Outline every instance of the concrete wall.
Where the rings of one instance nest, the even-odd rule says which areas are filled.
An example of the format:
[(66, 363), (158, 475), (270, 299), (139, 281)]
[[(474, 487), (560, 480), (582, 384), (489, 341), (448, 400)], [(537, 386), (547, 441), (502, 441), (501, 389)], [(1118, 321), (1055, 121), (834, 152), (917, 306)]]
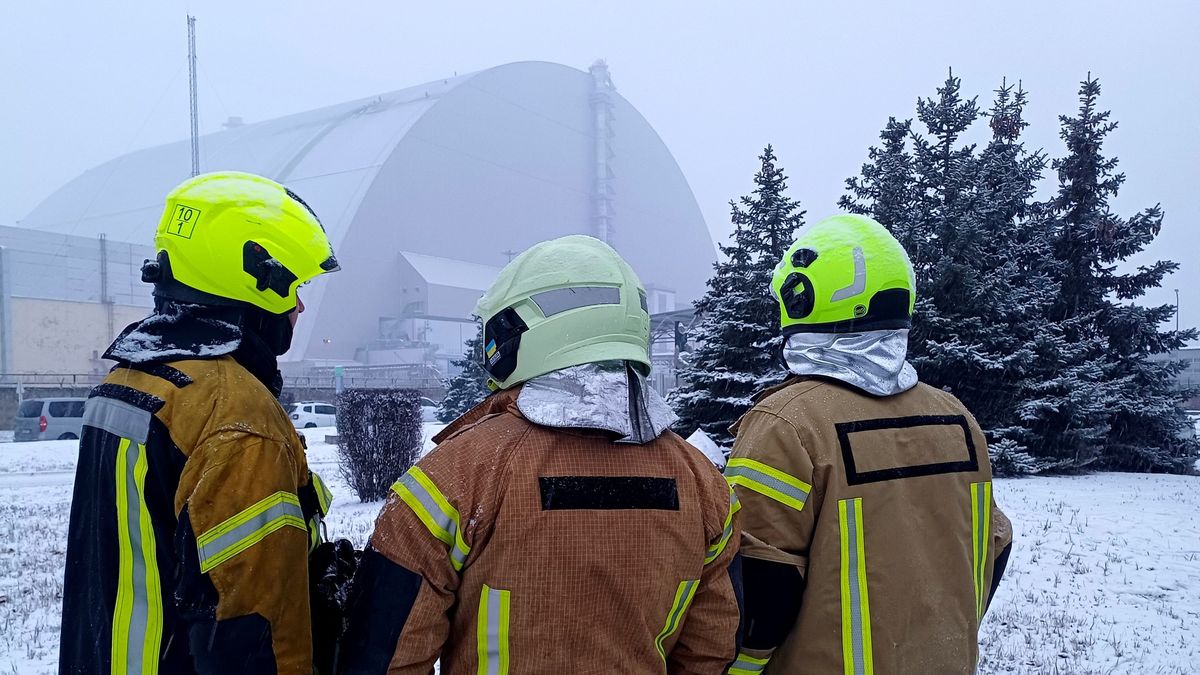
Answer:
[(108, 306), (92, 303), (42, 299), (13, 298), (10, 300), (13, 373), (89, 373), (106, 371), (113, 363), (98, 359), (116, 336), (125, 326), (146, 316), (149, 312), (149, 308), (112, 305), (113, 318), (111, 334), (107, 317)]

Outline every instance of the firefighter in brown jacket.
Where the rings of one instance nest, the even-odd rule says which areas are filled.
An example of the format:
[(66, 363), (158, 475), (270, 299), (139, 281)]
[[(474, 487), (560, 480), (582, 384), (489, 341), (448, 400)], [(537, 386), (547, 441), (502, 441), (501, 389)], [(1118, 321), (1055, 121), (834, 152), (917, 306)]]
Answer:
[(644, 291), (632, 270), (610, 247), (591, 237), (571, 236), (534, 246), (511, 262), (480, 301), (476, 312), (484, 322), (484, 365), (498, 391), (437, 436), (438, 447), (398, 481), (379, 517), (350, 594), (350, 625), (341, 647), (343, 673), (429, 674), (440, 657), (442, 675), (724, 673), (737, 653), (740, 602), (736, 497), (706, 457), (666, 429), (675, 417), (647, 382), (649, 322)]
[(741, 501), (747, 632), (742, 650), (730, 673), (897, 674), (973, 674), (978, 657), (977, 630), (1005, 567), (1011, 543), (1011, 524), (994, 504), (986, 441), (973, 417), (954, 396), (921, 383), (906, 359), (908, 333), (914, 302), (913, 270), (902, 247), (881, 225), (866, 217), (842, 214), (806, 228), (778, 266), (772, 286), (780, 305), (787, 366), (795, 377), (763, 395), (736, 426), (737, 439), (725, 473)]
[(305, 463), (304, 445), (277, 399), (281, 382), (275, 360), (288, 349), (299, 311), (298, 285), (338, 268), (322, 226), (306, 204), (280, 184), (251, 174), (224, 172), (190, 178), (170, 193), (155, 238), (157, 258), (143, 266), (143, 279), (155, 283), (154, 314), (126, 328), (104, 355), (118, 364), (86, 402), (68, 536), (63, 597), (60, 670), (63, 675), (313, 674), (314, 664), (309, 595), (308, 552), (319, 541), (319, 524), (331, 497)]

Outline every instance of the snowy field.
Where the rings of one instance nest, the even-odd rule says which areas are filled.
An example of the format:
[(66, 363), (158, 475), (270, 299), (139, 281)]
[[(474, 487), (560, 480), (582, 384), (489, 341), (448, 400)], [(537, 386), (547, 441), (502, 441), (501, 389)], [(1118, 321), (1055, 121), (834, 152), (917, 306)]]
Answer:
[[(1018, 539), (1008, 573), (983, 629), (981, 673), (1088, 674), (1186, 674), (1200, 669), (1200, 477), (1105, 474), (1087, 477), (998, 480), (994, 494), (1013, 520)], [(0, 675), (56, 673), (62, 571), (76, 448), (73, 442), (0, 443)], [(337, 473), (335, 450), (323, 442), (327, 429), (307, 429), (310, 463), (329, 483), (336, 496), (328, 525), (330, 536), (346, 537), (363, 546), (380, 504), (360, 504)], [(427, 437), (441, 427), (429, 425)]]

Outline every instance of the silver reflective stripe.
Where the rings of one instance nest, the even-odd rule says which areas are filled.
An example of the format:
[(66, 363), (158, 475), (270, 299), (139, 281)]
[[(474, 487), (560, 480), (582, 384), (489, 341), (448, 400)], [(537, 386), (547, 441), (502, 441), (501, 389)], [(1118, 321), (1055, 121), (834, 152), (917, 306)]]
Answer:
[(405, 473), (399, 480), (418, 500), (423, 508), (439, 527), (450, 535), (451, 542), (449, 544), (452, 559), (456, 559), (460, 562), (465, 561), (466, 555), (461, 552), (455, 544), (457, 537), (457, 524), (451, 515), (444, 512), (436, 501), (420, 483), (410, 474)]
[(483, 584), (477, 625), (478, 675), (508, 675), (510, 670), (509, 641), (510, 620), (509, 619), (511, 591), (495, 589)]
[(228, 549), (237, 545), (279, 519), (291, 516), (303, 522), (303, 514), (299, 505), (289, 502), (282, 502), (271, 506), (238, 526), (216, 538), (198, 547), (199, 559), (202, 571), (208, 568), (207, 562), (217, 557)]
[(796, 500), (802, 505), (806, 502), (808, 492), (794, 486), (768, 474), (747, 466), (737, 465), (726, 469), (725, 474), (727, 480), (737, 476), (743, 477), (770, 488)]
[(836, 291), (832, 295), (831, 302), (836, 302), (859, 295), (865, 291), (866, 287), (866, 269), (864, 251), (860, 246), (853, 249), (854, 271), (855, 275), (852, 284)]
[(848, 561), (847, 565), (851, 623), (851, 642), (853, 658), (853, 674), (858, 675), (865, 675), (867, 671), (864, 649), (863, 618), (861, 610), (862, 602), (862, 588), (860, 587), (859, 574), (860, 567), (863, 563), (859, 556), (860, 526), (854, 500), (849, 500), (845, 505), (846, 528)]
[(761, 673), (765, 668), (767, 664), (766, 659), (760, 663), (749, 660), (740, 654), (738, 658), (730, 668), (730, 673), (738, 673), (738, 675), (746, 674)]
[(109, 432), (121, 438), (128, 438), (135, 444), (143, 444), (147, 442), (152, 413), (124, 402), (113, 399), (98, 396), (86, 400), (82, 424)]
[(488, 588), (487, 593), (488, 610), (487, 615), (487, 623), (488, 675), (500, 675), (500, 629), (501, 597), (498, 591)]
[(987, 596), (987, 590), (985, 584), (988, 555), (988, 546), (990, 535), (990, 483), (976, 483), (971, 485), (972, 491), (972, 497), (975, 501), (973, 511), (974, 522), (973, 527), (975, 538), (975, 582), (977, 613), (977, 618), (981, 620)]
[[(141, 497), (137, 488), (136, 465), (144, 446), (132, 441), (128, 446), (125, 465), (126, 473), (126, 518), (132, 553), (132, 609), (127, 636), (126, 673), (139, 674), (143, 672), (143, 655), (147, 630), (149, 606), (148, 591), (146, 586), (147, 572), (145, 563), (144, 544), (141, 534)], [(133, 408), (148, 415), (145, 411)], [(90, 399), (89, 401), (107, 399)], [(156, 671), (157, 664), (153, 664)]]
[(607, 305), (620, 304), (620, 289), (615, 287), (603, 287), (580, 286), (557, 289), (531, 295), (532, 299), (546, 317), (577, 308), (598, 305)]

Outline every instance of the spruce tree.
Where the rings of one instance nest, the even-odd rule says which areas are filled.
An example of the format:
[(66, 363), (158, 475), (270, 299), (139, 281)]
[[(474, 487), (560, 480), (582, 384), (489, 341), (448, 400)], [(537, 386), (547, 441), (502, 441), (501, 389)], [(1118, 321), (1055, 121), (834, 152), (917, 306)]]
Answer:
[[(1050, 222), (1034, 200), (1035, 187), (1047, 164), (1043, 153), (1027, 151), (1020, 139), (1024, 128), (1025, 91), (1002, 83), (990, 110), (982, 113), (974, 101), (962, 98), (960, 81), (951, 74), (933, 98), (918, 101), (917, 118), (926, 134), (914, 132), (910, 121), (889, 120), (881, 135), (882, 147), (872, 149), (860, 177), (849, 179), (840, 205), (849, 211), (871, 215), (891, 230), (911, 254), (917, 279), (917, 302), (908, 356), (925, 383), (953, 392), (974, 413), (987, 435), (997, 470), (1009, 473), (1028, 473), (1075, 464), (1077, 452), (1063, 459), (1060, 444), (1068, 429), (1085, 429), (1090, 440), (1105, 432), (1102, 422), (1097, 423), (1096, 366), (1079, 360), (1082, 352), (1055, 326), (1047, 326), (1044, 317), (1057, 294)], [(991, 139), (981, 151), (960, 139), (982, 115), (990, 121)]]
[(1126, 177), (1117, 171), (1118, 159), (1104, 156), (1104, 140), (1118, 125), (1096, 105), (1101, 91), (1099, 81), (1090, 76), (1080, 85), (1077, 115), (1060, 117), (1060, 134), (1068, 154), (1052, 163), (1058, 178), (1058, 192), (1048, 204), (1056, 220), (1054, 255), (1063, 268), (1058, 296), (1050, 317), (1068, 329), (1068, 338), (1083, 341), (1100, 338), (1100, 351), (1094, 357), (1103, 361), (1110, 430), (1106, 437), (1100, 466), (1112, 469), (1148, 471), (1188, 471), (1200, 452), (1195, 441), (1183, 441), (1178, 437), (1187, 420), (1176, 404), (1187, 395), (1173, 390), (1172, 383), (1182, 364), (1170, 361), (1152, 361), (1149, 357), (1179, 348), (1198, 335), (1193, 328), (1177, 332), (1159, 328), (1175, 314), (1173, 305), (1147, 307), (1132, 302), (1163, 283), (1164, 278), (1179, 267), (1175, 262), (1161, 261), (1132, 270), (1121, 264), (1151, 243), (1161, 230), (1164, 214), (1158, 204), (1125, 218), (1112, 212), (1109, 201), (1117, 195)]
[(466, 343), (463, 358), (452, 363), (461, 371), (445, 382), (447, 390), (446, 395), (439, 404), (437, 415), (438, 420), (448, 424), (484, 400), (490, 393), (487, 383), (488, 377), (481, 364), (483, 356), (483, 337), (481, 326), (476, 335)]
[(708, 291), (694, 306), (700, 315), (695, 332), (697, 347), (679, 373), (683, 383), (671, 394), (671, 402), (681, 419), (679, 426), (686, 434), (699, 427), (718, 444), (730, 447), (733, 439), (727, 428), (751, 407), (754, 393), (783, 381), (787, 374), (783, 361), (778, 306), (769, 289), (773, 271), (792, 242), (805, 214), (797, 201), (787, 196), (787, 178), (770, 144), (759, 157), (761, 165), (754, 178), (754, 192), (730, 203), (733, 228), (732, 244), (719, 246), (725, 259), (714, 264), (714, 275), (708, 280)]

